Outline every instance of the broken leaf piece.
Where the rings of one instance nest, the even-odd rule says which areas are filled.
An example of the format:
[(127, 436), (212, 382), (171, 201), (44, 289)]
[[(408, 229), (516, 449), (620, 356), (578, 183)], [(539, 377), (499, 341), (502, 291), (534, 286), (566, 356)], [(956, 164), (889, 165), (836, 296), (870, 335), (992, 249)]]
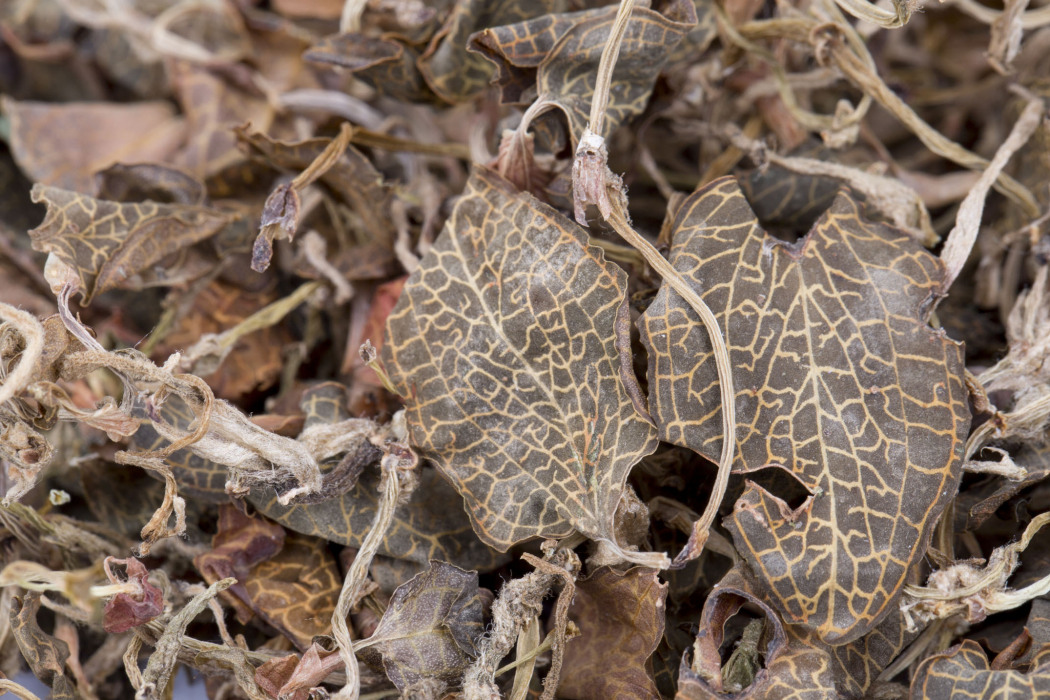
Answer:
[(430, 679), (451, 683), (459, 679), (475, 653), (475, 641), (484, 631), (477, 573), (465, 571), (445, 562), (431, 561), (429, 570), (416, 576), (394, 592), (387, 610), (373, 634), (366, 640), (354, 645), (367, 661), (368, 655), (379, 656), (390, 680), (401, 690), (420, 681)]
[(174, 252), (215, 235), (232, 220), (228, 215), (214, 208), (176, 204), (159, 204), (150, 201), (126, 204), (96, 199), (67, 190), (36, 184), (31, 192), (32, 200), (47, 204), (47, 214), (40, 226), (30, 232), (34, 249), (52, 254), (76, 275), (83, 305), (87, 305), (96, 294), (128, 284), (135, 275)]
[(405, 397), (411, 442), (438, 465), (464, 497), (475, 529), (483, 541), (500, 550), (534, 537), (561, 538), (576, 530), (615, 547), (613, 519), (629, 469), (656, 448), (656, 433), (639, 407), (640, 396), (628, 363), (619, 354), (627, 341), (626, 273), (606, 261), (600, 249), (588, 246), (586, 234), (576, 224), (485, 168), (476, 168), (446, 227), (407, 284), (387, 323), (387, 339), (381, 352), (392, 382)]
[(932, 700), (940, 698), (983, 698), (1006, 697), (1024, 700), (1045, 697), (1050, 691), (1050, 658), (1027, 674), (1014, 670), (992, 670), (985, 652), (975, 640), (967, 639), (960, 644), (926, 659), (919, 665), (911, 684), (910, 700)]
[(580, 700), (615, 698), (650, 698), (657, 700), (660, 696), (652, 676), (651, 656), (663, 635), (667, 584), (660, 583), (657, 570), (638, 567), (622, 572), (603, 566), (587, 577), (577, 582), (575, 599), (568, 616), (581, 629), (582, 634), (565, 647), (564, 669), (558, 691), (558, 697)]
[[(934, 523), (960, 482), (962, 450), (970, 419), (960, 346), (921, 321), (943, 276), (942, 264), (901, 231), (862, 220), (852, 197), (842, 192), (805, 237), (792, 245), (765, 235), (734, 179), (723, 178), (695, 193), (682, 206), (676, 218), (671, 263), (693, 284), (719, 320), (732, 361), (737, 405), (737, 453), (733, 471), (745, 474), (770, 466), (787, 471), (809, 491), (810, 496), (798, 509), (751, 481), (726, 522), (741, 553), (786, 621), (813, 629), (825, 642), (841, 644), (862, 636), (893, 608), (910, 566), (924, 554)], [(693, 449), (715, 462), (723, 440), (717, 377), (707, 334), (684, 301), (665, 285), (639, 322), (643, 341), (649, 350), (650, 406), (663, 440)]]
[[(139, 559), (130, 558), (123, 560), (112, 560), (112, 563), (121, 563), (125, 565), (127, 573), (127, 581), (136, 584), (140, 589), (139, 593), (120, 592), (107, 602), (103, 611), (103, 627), (108, 634), (119, 634), (153, 619), (163, 612), (164, 603), (162, 591), (148, 581), (148, 571)], [(106, 572), (113, 584), (117, 582), (110, 572), (111, 559), (105, 561)]]
[(65, 664), (70, 655), (69, 647), (66, 643), (44, 632), (37, 621), (37, 614), (41, 606), (42, 592), (27, 592), (22, 598), (16, 597), (11, 598), (9, 615), (11, 632), (23, 657), (29, 665), (34, 675), (48, 686), (51, 690), (50, 698), (54, 700), (72, 700), (78, 697), (73, 681), (65, 674)]

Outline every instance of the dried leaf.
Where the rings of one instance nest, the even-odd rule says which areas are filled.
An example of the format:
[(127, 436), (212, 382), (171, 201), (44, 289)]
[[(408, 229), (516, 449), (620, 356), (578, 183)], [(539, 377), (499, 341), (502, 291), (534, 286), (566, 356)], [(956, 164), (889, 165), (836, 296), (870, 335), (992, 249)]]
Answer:
[(464, 497), (473, 523), (483, 541), (501, 550), (532, 537), (563, 537), (575, 530), (615, 547), (613, 518), (629, 469), (656, 447), (655, 432), (633, 400), (637, 386), (620, 356), (626, 324), (626, 274), (605, 261), (600, 249), (589, 247), (583, 231), (559, 213), (515, 189), (495, 173), (480, 168), (475, 171), (446, 228), (408, 282), (387, 324), (388, 337), (381, 354), (394, 384), (405, 396), (411, 441), (439, 466)]
[(481, 599), (479, 595), (477, 574), (440, 561), (431, 561), (429, 570), (418, 575), (395, 591), (386, 612), (372, 636), (354, 646), (366, 657), (378, 653), (389, 678), (400, 690), (424, 680), (435, 679), (449, 683), (457, 681), (476, 652), (474, 643), (483, 631)]
[(48, 208), (46, 218), (37, 228), (29, 232), (35, 250), (51, 253), (75, 274), (83, 305), (87, 305), (97, 293), (124, 286), (134, 286), (134, 276), (174, 252), (215, 235), (231, 221), (230, 216), (214, 208), (175, 204), (159, 204), (148, 201), (131, 205), (96, 199), (70, 191), (37, 184), (32, 191), (33, 202), (45, 202)]
[(1027, 673), (1011, 670), (991, 670), (988, 659), (980, 645), (975, 641), (968, 639), (948, 650), (930, 656), (918, 666), (911, 684), (910, 699), (915, 700), (930, 700), (944, 698), (974, 698), (989, 699), (1003, 697), (1023, 699), (1045, 697), (1050, 691), (1050, 665), (1044, 664)]
[[(924, 554), (934, 523), (959, 483), (962, 449), (970, 418), (963, 378), (962, 347), (919, 321), (944, 273), (941, 264), (907, 236), (885, 226), (863, 222), (849, 195), (841, 194), (805, 239), (790, 245), (765, 235), (734, 180), (723, 178), (691, 196), (678, 213), (671, 261), (693, 283), (719, 319), (732, 360), (737, 397), (737, 474), (773, 466), (791, 473), (811, 495), (797, 510), (751, 481), (727, 521), (737, 547), (786, 621), (813, 629), (825, 642), (842, 643), (861, 637), (892, 610), (909, 567)], [(719, 458), (722, 438), (717, 379), (707, 334), (683, 301), (664, 287), (639, 323), (648, 350), (651, 407), (663, 440), (691, 448), (713, 461)]]
[(349, 72), (384, 95), (406, 101), (435, 103), (440, 101), (424, 80), (416, 65), (418, 50), (396, 35), (387, 35), (375, 37), (357, 33), (343, 33), (324, 38), (304, 53), (304, 59), (319, 64), (339, 67)]
[[(573, 147), (586, 127), (595, 86), (599, 60), (617, 12), (616, 5), (598, 9), (546, 16), (512, 25), (487, 29), (470, 37), (470, 47), (496, 64), (502, 102), (513, 104), (544, 103), (560, 110), (568, 121), (569, 134)], [(645, 108), (657, 77), (674, 49), (697, 23), (696, 12), (692, 0), (672, 0), (662, 13), (643, 7), (635, 9), (625, 31), (612, 80), (617, 89), (611, 93), (605, 117), (607, 133)]]
[(4, 97), (0, 106), (11, 122), (11, 148), (17, 162), (29, 178), (45, 185), (90, 195), (96, 192), (95, 173), (118, 162), (161, 161), (169, 158), (185, 137), (186, 126), (167, 102), (142, 102), (131, 104), (85, 103), (55, 104), (17, 101)]
[(602, 567), (577, 583), (575, 600), (568, 616), (582, 629), (582, 634), (566, 647), (564, 663), (566, 669), (558, 689), (559, 697), (580, 700), (615, 698), (660, 698), (653, 679), (651, 656), (663, 635), (667, 584), (660, 583), (656, 570), (635, 567), (626, 572), (619, 572), (607, 567)]
[[(148, 580), (148, 570), (138, 559), (129, 558), (122, 560), (114, 560), (113, 563), (125, 564), (127, 573), (127, 581), (136, 584), (140, 589), (140, 593), (117, 593), (111, 600), (107, 602), (103, 611), (103, 627), (108, 634), (119, 634), (152, 620), (163, 612), (164, 604), (162, 592)], [(106, 560), (106, 567), (109, 574), (110, 561)], [(112, 578), (110, 583), (117, 583)]]
[(37, 614), (40, 608), (42, 594), (38, 592), (27, 592), (23, 598), (12, 597), (10, 605), (10, 619), (11, 631), (25, 660), (36, 677), (46, 684), (51, 690), (51, 699), (56, 700), (74, 700), (78, 696), (72, 680), (65, 675), (64, 666), (70, 652), (66, 643), (44, 632), (37, 623)]
[(254, 566), (243, 583), (254, 612), (280, 631), (301, 649), (307, 649), (315, 636), (331, 634), (331, 620), (342, 583), (340, 572), (325, 540), (289, 532), (278, 554)]

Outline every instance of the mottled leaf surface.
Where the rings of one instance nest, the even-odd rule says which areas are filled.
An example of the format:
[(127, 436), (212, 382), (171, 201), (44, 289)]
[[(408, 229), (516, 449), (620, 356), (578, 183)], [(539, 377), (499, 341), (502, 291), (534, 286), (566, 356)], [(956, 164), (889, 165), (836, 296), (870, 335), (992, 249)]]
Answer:
[(315, 44), (303, 55), (306, 60), (314, 63), (342, 68), (383, 94), (401, 100), (419, 102), (440, 102), (425, 81), (416, 64), (419, 54), (419, 49), (406, 43), (402, 38), (395, 35), (371, 36), (359, 33), (343, 33), (326, 37)]
[[(549, 102), (565, 114), (573, 143), (583, 132), (587, 123), (601, 54), (612, 27), (617, 10), (616, 4), (599, 9), (543, 16), (525, 22), (487, 29), (471, 37), (471, 47), (497, 65), (497, 79), (504, 103), (527, 104), (536, 99)], [(608, 131), (644, 110), (656, 79), (675, 47), (697, 22), (695, 8), (691, 0), (673, 0), (663, 13), (637, 6), (626, 27), (612, 79), (616, 89), (611, 91), (605, 118)]]
[(31, 192), (33, 201), (47, 204), (47, 214), (40, 226), (29, 232), (36, 250), (51, 253), (76, 272), (84, 305), (89, 304), (94, 295), (129, 283), (130, 278), (174, 252), (215, 235), (231, 221), (228, 215), (214, 208), (176, 204), (160, 204), (150, 201), (126, 204), (97, 199), (71, 191), (37, 184)]
[(55, 638), (42, 630), (37, 620), (37, 615), (41, 606), (41, 592), (26, 592), (22, 598), (16, 597), (11, 598), (9, 614), (10, 630), (24, 659), (35, 676), (51, 688), (51, 700), (72, 700), (78, 696), (73, 681), (65, 674), (65, 664), (70, 655), (69, 646), (63, 641)]
[(462, 494), (478, 535), (500, 551), (532, 537), (564, 537), (575, 529), (595, 539), (613, 541), (613, 517), (629, 469), (657, 446), (655, 431), (633, 402), (634, 376), (622, 369), (617, 337), (626, 329), (626, 274), (589, 246), (583, 230), (489, 170), (476, 168), (444, 231), (408, 282), (387, 323), (387, 339), (381, 354), (394, 385), (405, 395), (411, 442), (436, 464)]
[(637, 567), (623, 573), (607, 567), (601, 567), (592, 574), (576, 583), (576, 594), (568, 616), (582, 630), (582, 634), (566, 645), (564, 663), (565, 669), (558, 690), (559, 697), (577, 700), (600, 700), (618, 698), (646, 698), (659, 699), (660, 695), (652, 676), (651, 656), (663, 635), (665, 620), (665, 603), (667, 584), (660, 583), (657, 570)]
[(948, 650), (931, 656), (919, 665), (911, 684), (910, 700), (947, 700), (1007, 698), (1021, 700), (1047, 697), (1050, 692), (1050, 665), (1046, 662), (1027, 673), (1013, 670), (992, 670), (985, 652), (978, 642), (968, 639)]
[[(934, 522), (959, 485), (961, 453), (970, 418), (963, 376), (962, 347), (923, 323), (923, 313), (942, 278), (942, 264), (900, 231), (861, 220), (854, 200), (841, 193), (806, 238), (793, 245), (766, 236), (734, 180), (722, 178), (689, 197), (678, 213), (670, 261), (695, 286), (718, 319), (731, 356), (736, 395), (738, 433), (734, 471), (744, 474), (770, 465), (789, 471), (812, 495), (797, 510), (750, 481), (727, 521), (737, 547), (787, 622), (808, 626), (827, 642), (844, 643), (864, 634), (892, 609), (907, 570), (924, 553)], [(686, 304), (665, 286), (639, 322), (643, 341), (649, 349), (650, 405), (664, 441), (692, 448), (714, 462), (719, 458), (722, 433), (717, 377), (707, 333)]]
[(368, 638), (365, 657), (378, 652), (389, 679), (401, 690), (423, 679), (436, 679), (447, 682), (457, 681), (475, 653), (475, 641), (484, 631), (481, 599), (478, 593), (478, 573), (465, 571), (447, 563), (432, 560), (429, 570), (419, 574), (395, 591), (386, 612), (372, 635)]

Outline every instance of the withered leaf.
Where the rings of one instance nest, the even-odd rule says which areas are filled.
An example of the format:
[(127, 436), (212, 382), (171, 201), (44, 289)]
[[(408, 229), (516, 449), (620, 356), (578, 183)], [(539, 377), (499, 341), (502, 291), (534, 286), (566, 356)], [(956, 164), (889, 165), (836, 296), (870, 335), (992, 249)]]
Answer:
[[(861, 220), (855, 202), (843, 192), (805, 238), (791, 245), (765, 235), (734, 179), (724, 178), (695, 193), (683, 204), (676, 219), (671, 262), (697, 288), (718, 319), (731, 356), (737, 403), (737, 474), (774, 466), (792, 474), (812, 495), (797, 510), (751, 481), (726, 522), (738, 548), (773, 603), (789, 623), (806, 625), (827, 642), (840, 644), (862, 636), (893, 608), (908, 569), (925, 551), (935, 521), (959, 483), (961, 453), (970, 418), (963, 378), (962, 347), (920, 320), (942, 278), (942, 264), (900, 231)], [(715, 462), (723, 439), (717, 378), (707, 334), (687, 305), (665, 286), (639, 322), (649, 354), (650, 402), (663, 440), (691, 448)]]
[(64, 665), (70, 654), (68, 644), (44, 632), (37, 623), (37, 614), (41, 606), (41, 592), (27, 592), (23, 598), (12, 597), (10, 607), (10, 622), (12, 634), (24, 658), (35, 676), (51, 688), (51, 699), (56, 700), (73, 700), (78, 697), (75, 687), (71, 679), (65, 675)]
[(475, 529), (485, 542), (502, 551), (532, 537), (564, 537), (576, 530), (615, 547), (613, 518), (629, 469), (656, 448), (656, 432), (632, 400), (638, 390), (628, 364), (620, 355), (627, 324), (626, 273), (606, 261), (600, 249), (589, 247), (583, 230), (530, 195), (519, 192), (494, 172), (476, 168), (444, 231), (408, 282), (387, 322), (387, 339), (381, 354), (394, 384), (405, 397), (411, 442), (438, 465), (464, 497)]
[(97, 198), (120, 202), (136, 202), (150, 200), (161, 203), (197, 205), (204, 204), (207, 196), (204, 185), (196, 178), (176, 168), (155, 163), (122, 164), (118, 163), (96, 173)]
[(486, 89), (494, 71), (491, 63), (479, 55), (468, 53), (468, 38), (477, 30), (496, 26), (513, 24), (552, 13), (563, 12), (569, 4), (566, 0), (533, 0), (527, 3), (516, 0), (458, 0), (447, 16), (444, 24), (434, 36), (426, 50), (417, 61), (418, 69), (434, 92), (444, 100), (453, 104), (470, 100)]
[(308, 648), (314, 636), (330, 634), (331, 620), (342, 584), (339, 568), (324, 539), (287, 532), (281, 552), (254, 566), (244, 581), (244, 586), (253, 610), (271, 625), (279, 630), (302, 650)]
[(964, 698), (976, 698), (987, 699), (1005, 697), (1022, 699), (1046, 697), (1050, 690), (1050, 659), (1043, 658), (1043, 664), (1026, 673), (1013, 670), (991, 670), (986, 653), (976, 641), (967, 639), (960, 644), (926, 659), (919, 665), (911, 684), (910, 699), (915, 700), (924, 700)]
[(170, 104), (162, 102), (144, 102), (133, 104), (81, 103), (56, 104), (15, 101), (5, 97), (0, 104), (11, 123), (11, 149), (21, 169), (32, 179), (42, 184), (91, 195), (95, 193), (95, 173), (117, 162), (164, 160), (171, 155), (184, 139), (186, 131), (184, 120), (176, 117)]
[[(586, 127), (601, 54), (614, 22), (618, 7), (612, 5), (599, 9), (545, 16), (517, 24), (487, 29), (471, 36), (470, 47), (497, 65), (497, 77), (503, 103), (527, 104), (535, 100), (547, 102), (562, 111), (568, 121), (570, 138), (574, 144)], [(692, 0), (672, 0), (662, 13), (648, 8), (636, 7), (624, 33), (612, 80), (617, 89), (611, 91), (605, 118), (607, 132), (644, 110), (656, 79), (675, 47), (698, 21)]]
[(577, 582), (575, 599), (568, 615), (583, 633), (566, 646), (562, 678), (558, 688), (559, 697), (581, 700), (621, 698), (648, 698), (659, 699), (660, 695), (653, 679), (651, 656), (663, 635), (665, 620), (664, 606), (668, 584), (660, 583), (657, 570), (637, 567), (623, 573), (607, 567), (601, 567), (587, 577)]
[(164, 604), (162, 592), (148, 580), (148, 571), (141, 561), (130, 557), (124, 560), (117, 560), (117, 563), (123, 563), (126, 567), (128, 581), (136, 583), (142, 589), (139, 594), (125, 593), (118, 593), (106, 603), (103, 613), (103, 627), (108, 634), (119, 634), (145, 623), (161, 614)]
[(176, 204), (159, 204), (151, 201), (125, 204), (97, 199), (71, 191), (37, 184), (31, 192), (33, 201), (47, 204), (47, 214), (40, 226), (29, 232), (35, 250), (51, 253), (76, 273), (83, 305), (87, 305), (96, 294), (128, 284), (135, 275), (174, 252), (215, 235), (231, 221), (230, 216), (214, 208)]
[(324, 38), (304, 53), (304, 59), (315, 63), (343, 68), (381, 93), (401, 100), (419, 102), (440, 102), (424, 80), (416, 65), (418, 50), (396, 35), (387, 35), (375, 37), (357, 33), (343, 33)]
[(478, 573), (465, 571), (445, 562), (432, 561), (428, 570), (416, 576), (394, 592), (387, 609), (375, 631), (364, 643), (361, 653), (365, 659), (378, 654), (390, 680), (401, 690), (424, 679), (435, 679), (451, 683), (459, 679), (475, 652), (475, 640), (483, 633), (482, 604), (478, 591)]

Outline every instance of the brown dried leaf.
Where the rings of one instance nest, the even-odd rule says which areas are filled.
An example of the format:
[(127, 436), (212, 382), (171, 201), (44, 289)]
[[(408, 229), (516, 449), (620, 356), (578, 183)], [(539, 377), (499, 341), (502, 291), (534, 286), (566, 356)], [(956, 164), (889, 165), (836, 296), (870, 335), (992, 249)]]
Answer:
[(305, 60), (324, 65), (335, 66), (344, 69), (382, 94), (405, 101), (432, 103), (440, 103), (439, 99), (432, 91), (417, 68), (418, 49), (406, 43), (404, 39), (394, 34), (375, 37), (357, 33), (343, 33), (324, 38), (303, 54)]
[(568, 616), (582, 629), (582, 634), (566, 647), (564, 663), (566, 669), (558, 689), (559, 697), (580, 700), (622, 698), (660, 698), (653, 679), (651, 656), (663, 635), (665, 620), (664, 606), (668, 584), (660, 583), (656, 570), (637, 567), (621, 573), (608, 567), (602, 567), (576, 584), (576, 597)]
[[(106, 603), (103, 613), (103, 627), (108, 634), (120, 634), (151, 620), (163, 613), (164, 601), (162, 592), (148, 580), (148, 570), (137, 558), (122, 559), (111, 562), (126, 565), (127, 581), (136, 584), (141, 588), (139, 593), (118, 593)], [(107, 560), (106, 569), (109, 574), (110, 560)], [(119, 582), (111, 577), (111, 583)]]
[(418, 69), (433, 91), (444, 100), (453, 104), (470, 100), (486, 89), (494, 71), (492, 64), (480, 56), (468, 52), (468, 40), (475, 31), (491, 27), (520, 23), (551, 13), (564, 12), (570, 4), (564, 0), (533, 0), (527, 3), (516, 0), (458, 0), (447, 16), (444, 24), (433, 37), (428, 47), (417, 61)]
[[(734, 366), (738, 427), (735, 472), (744, 474), (770, 466), (788, 471), (812, 494), (797, 510), (751, 481), (727, 521), (737, 547), (786, 621), (808, 627), (826, 642), (842, 643), (861, 637), (893, 609), (908, 569), (924, 554), (936, 518), (956, 491), (961, 472), (961, 454), (970, 419), (960, 346), (920, 320), (944, 274), (942, 264), (901, 231), (863, 221), (849, 196), (842, 193), (805, 238), (791, 245), (765, 235), (735, 181), (726, 177), (704, 188), (685, 201), (676, 220), (671, 262), (695, 286), (719, 319)], [(707, 335), (685, 303), (665, 286), (639, 322), (648, 351), (651, 406), (663, 439), (717, 460), (723, 439), (717, 378)]]
[(968, 639), (948, 650), (930, 656), (919, 665), (911, 684), (910, 699), (915, 700), (934, 700), (960, 698), (972, 698), (989, 699), (1003, 697), (1023, 699), (1046, 697), (1050, 690), (1050, 664), (1045, 663), (1026, 674), (1015, 670), (992, 670), (984, 651), (976, 641)]
[(378, 654), (390, 680), (401, 690), (424, 680), (437, 680), (449, 683), (457, 681), (475, 654), (475, 642), (484, 630), (482, 618), (482, 603), (479, 595), (477, 574), (440, 561), (431, 561), (429, 570), (419, 574), (394, 592), (387, 610), (373, 634), (358, 647), (364, 658)]
[(164, 161), (179, 147), (186, 135), (186, 124), (175, 115), (173, 107), (165, 102), (142, 102), (130, 104), (84, 103), (57, 104), (15, 101), (5, 97), (0, 102), (0, 107), (10, 120), (11, 148), (17, 162), (29, 178), (45, 185), (91, 195), (96, 192), (95, 173), (117, 162)]
[(279, 553), (253, 567), (244, 581), (244, 586), (254, 612), (296, 644), (302, 650), (308, 648), (314, 636), (330, 634), (332, 617), (342, 584), (342, 577), (326, 540), (289, 532)]
[(439, 466), (464, 497), (475, 529), (485, 542), (501, 550), (532, 537), (563, 537), (576, 530), (615, 548), (613, 518), (629, 469), (656, 448), (655, 431), (634, 402), (638, 389), (620, 354), (626, 325), (626, 274), (589, 245), (581, 228), (490, 171), (476, 168), (445, 229), (407, 284), (387, 324), (387, 339), (381, 354), (394, 384), (405, 396), (411, 441)]
[(149, 200), (161, 203), (195, 205), (203, 205), (208, 195), (202, 181), (176, 168), (156, 163), (141, 163), (128, 165), (119, 163), (98, 172), (95, 177), (97, 185), (97, 198), (119, 202), (138, 202)]
[[(568, 121), (569, 134), (573, 147), (586, 128), (601, 55), (618, 10), (615, 5), (593, 10), (546, 16), (512, 25), (487, 29), (471, 36), (470, 47), (497, 65), (497, 78), (503, 103), (522, 104), (541, 102), (560, 110)], [(698, 21), (692, 0), (672, 0), (663, 13), (637, 6), (625, 31), (612, 78), (613, 86), (605, 116), (607, 133), (645, 108), (657, 77), (674, 49)]]
[(44, 632), (37, 623), (37, 614), (41, 605), (41, 592), (27, 592), (23, 598), (12, 597), (10, 607), (10, 619), (11, 631), (25, 660), (36, 677), (46, 684), (51, 690), (51, 699), (56, 700), (75, 700), (78, 696), (72, 680), (65, 675), (64, 666), (70, 654), (68, 644)]
[(31, 192), (34, 202), (44, 202), (48, 209), (45, 219), (37, 228), (29, 232), (35, 250), (51, 253), (76, 275), (83, 305), (87, 305), (96, 294), (119, 287), (134, 286), (134, 276), (174, 252), (215, 235), (231, 221), (228, 215), (214, 208), (176, 204), (158, 204), (150, 201), (128, 204), (96, 199), (70, 191), (38, 184)]

